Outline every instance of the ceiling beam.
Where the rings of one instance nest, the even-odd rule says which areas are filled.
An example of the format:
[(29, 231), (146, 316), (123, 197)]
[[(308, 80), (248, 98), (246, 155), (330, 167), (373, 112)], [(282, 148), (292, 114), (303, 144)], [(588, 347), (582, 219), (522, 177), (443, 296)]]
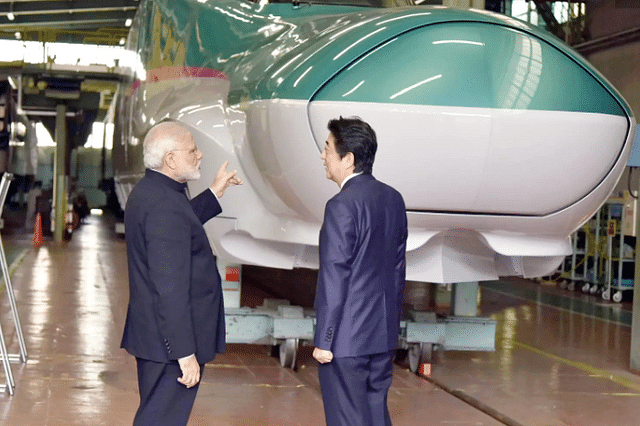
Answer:
[[(0, 0), (0, 30), (7, 31), (22, 31), (30, 29), (50, 28), (95, 29), (106, 27), (125, 27), (125, 22), (129, 19), (133, 19), (138, 6), (138, 1), (132, 0), (78, 0), (70, 1), (48, 0), (16, 0), (12, 1)], [(14, 19), (9, 19), (10, 15)]]
[(0, 29), (7, 30), (20, 30), (30, 28), (47, 28), (94, 29), (111, 26), (120, 27), (125, 27), (125, 20), (134, 18), (135, 10), (129, 11), (113, 11), (97, 13), (88, 12), (76, 12), (64, 15), (60, 14), (42, 15), (38, 14), (32, 15), (16, 15), (14, 21), (10, 20), (5, 16), (0, 16)]
[(0, 0), (0, 15), (6, 16), (10, 11), (16, 16), (27, 14), (47, 14), (70, 13), (77, 11), (91, 12), (112, 11), (121, 11), (136, 10), (138, 6), (139, 2), (134, 0), (78, 0), (70, 1), (48, 0), (25, 0), (21, 1), (17, 0), (10, 1), (4, 0)]

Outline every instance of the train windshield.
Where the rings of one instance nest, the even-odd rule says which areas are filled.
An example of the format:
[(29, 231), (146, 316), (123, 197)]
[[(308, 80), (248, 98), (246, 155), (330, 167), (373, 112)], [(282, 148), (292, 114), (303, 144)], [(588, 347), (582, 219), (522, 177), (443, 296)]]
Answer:
[(377, 8), (389, 8), (413, 5), (415, 4), (413, 0), (269, 0), (269, 3), (284, 3), (315, 4), (345, 6), (374, 7)]

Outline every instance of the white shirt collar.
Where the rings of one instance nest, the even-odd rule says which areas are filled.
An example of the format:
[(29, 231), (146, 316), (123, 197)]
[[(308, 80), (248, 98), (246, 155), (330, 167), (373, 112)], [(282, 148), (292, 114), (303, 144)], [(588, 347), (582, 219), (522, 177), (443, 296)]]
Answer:
[(353, 173), (345, 178), (341, 184), (340, 186), (342, 190), (347, 181), (354, 177), (362, 174), (362, 172), (357, 172), (359, 173)]

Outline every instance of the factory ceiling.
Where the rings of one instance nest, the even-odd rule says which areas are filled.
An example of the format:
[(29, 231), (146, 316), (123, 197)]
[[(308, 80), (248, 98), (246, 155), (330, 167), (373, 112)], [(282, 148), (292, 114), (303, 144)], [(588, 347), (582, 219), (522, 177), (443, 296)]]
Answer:
[(84, 43), (108, 45), (117, 45), (127, 36), (130, 24), (140, 2), (136, 0), (0, 0), (0, 38), (30, 40), (44, 42)]
[[(15, 39), (17, 36), (24, 40), (51, 42), (82, 43), (108, 45), (118, 45), (127, 37), (129, 26), (141, 1), (135, 0), (0, 0), (0, 38)], [(557, 0), (531, 0), (541, 12), (552, 32), (560, 31), (557, 24), (550, 14), (550, 5)], [(581, 0), (587, 4), (587, 8), (609, 0)], [(443, 0), (422, 0), (421, 4), (443, 4)], [(487, 4), (503, 4), (506, 0), (486, 0)], [(488, 9), (500, 11), (500, 7)], [(616, 0), (634, 2), (638, 0)]]
[[(116, 91), (119, 78), (117, 74), (109, 71), (94, 72), (85, 67), (61, 67), (54, 63), (55, 57), (36, 65), (26, 62), (4, 62), (0, 57), (0, 85), (8, 86), (7, 77), (12, 76), (12, 82), (18, 81), (20, 87), (13, 90), (9, 99), (3, 99), (0, 103), (9, 102), (8, 115), (0, 119), (14, 121), (20, 115), (41, 121), (52, 131), (55, 126), (55, 106), (61, 103), (66, 104), (71, 144), (77, 146), (83, 144), (94, 120), (103, 120)], [(126, 38), (133, 18), (139, 5), (138, 0), (0, 0), (0, 39), (83, 44), (88, 45), (121, 45)]]

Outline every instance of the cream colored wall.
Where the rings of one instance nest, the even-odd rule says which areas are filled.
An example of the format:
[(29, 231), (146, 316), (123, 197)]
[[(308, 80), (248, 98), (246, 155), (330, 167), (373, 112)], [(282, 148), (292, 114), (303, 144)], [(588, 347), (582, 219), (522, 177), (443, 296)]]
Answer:
[(443, 0), (443, 6), (455, 8), (460, 9), (467, 9), (471, 8), (483, 10), (485, 9), (485, 0)]
[[(594, 39), (619, 32), (630, 28), (640, 26), (640, 3), (636, 0), (590, 0), (587, 4), (587, 14), (590, 20), (590, 30), (592, 39)], [(615, 7), (623, 3), (628, 5), (635, 2), (638, 6), (636, 7)]]

